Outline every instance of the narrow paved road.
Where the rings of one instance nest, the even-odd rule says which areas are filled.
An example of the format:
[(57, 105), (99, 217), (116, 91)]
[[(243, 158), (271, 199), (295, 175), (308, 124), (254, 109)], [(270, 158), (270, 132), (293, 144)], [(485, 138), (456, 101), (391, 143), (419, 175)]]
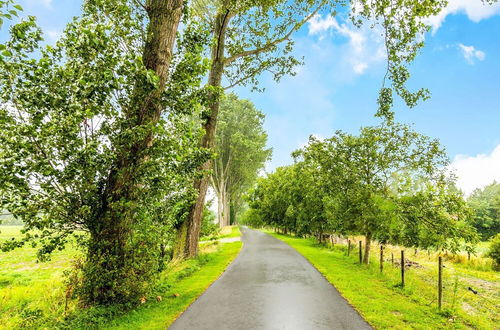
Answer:
[(244, 243), (241, 253), (221, 277), (196, 301), (188, 308), (170, 328), (174, 330), (223, 329), (239, 330), (256, 329), (299, 329), (303, 330), (326, 329), (371, 329), (359, 315), (340, 295), (336, 289), (305, 259), (292, 248), (283, 242), (261, 232), (244, 228), (242, 239)]

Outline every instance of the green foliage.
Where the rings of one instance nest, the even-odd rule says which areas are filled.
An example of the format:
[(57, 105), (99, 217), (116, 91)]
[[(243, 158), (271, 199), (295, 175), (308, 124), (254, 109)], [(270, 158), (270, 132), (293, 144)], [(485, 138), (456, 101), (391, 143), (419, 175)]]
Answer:
[(205, 204), (202, 216), (201, 228), (200, 233), (200, 237), (206, 237), (216, 235), (219, 231), (219, 227), (217, 223), (215, 222), (216, 216), (214, 212), (210, 209), (211, 204), (211, 200), (210, 202)]
[(429, 98), (430, 92), (424, 88), (412, 92), (406, 86), (410, 77), (409, 66), (424, 45), (424, 35), (430, 28), (426, 23), (426, 18), (436, 15), (448, 4), (446, 0), (430, 1), (407, 0), (399, 1), (396, 6), (389, 2), (364, 0), (348, 3), (336, 0), (284, 1), (265, 1), (193, 1), (193, 7), (198, 16), (207, 21), (213, 22), (216, 13), (225, 14), (227, 19), (231, 21), (226, 32), (227, 54), (225, 61), (225, 74), (231, 86), (250, 84), (257, 88), (259, 74), (269, 70), (276, 81), (287, 74), (294, 74), (294, 68), (302, 63), (301, 59), (295, 57), (291, 54), (294, 44), (291, 35), (298, 30), (317, 13), (327, 12), (334, 16), (346, 10), (353, 24), (358, 28), (365, 24), (382, 32), (387, 55), (387, 70), (378, 100), (379, 107), (377, 115), (392, 118), (393, 93), (397, 94), (410, 107), (414, 107), (418, 101)]
[[(143, 63), (144, 45), (148, 42), (146, 13), (143, 8), (126, 1), (85, 1), (82, 15), (70, 22), (55, 46), (39, 46), (43, 36), (32, 17), (10, 27), (10, 38), (4, 46), (10, 51), (0, 58), (0, 206), (25, 223), (24, 238), (2, 243), (2, 251), (10, 250), (31, 241), (39, 247), (38, 257), (45, 261), (53, 251), (60, 249), (74, 237), (87, 253), (83, 284), (78, 291), (87, 303), (134, 303), (145, 293), (156, 274), (162, 257), (161, 248), (172, 239), (174, 227), (194, 198), (190, 183), (200, 164), (209, 158), (210, 153), (195, 147), (202, 133), (193, 118), (199, 117), (207, 94), (200, 86), (209, 64), (202, 54), (208, 42), (208, 34), (203, 26), (186, 21), (186, 29), (178, 36), (176, 52), (170, 68), (171, 76), (162, 89), (158, 76)], [(158, 117), (149, 118), (144, 109), (157, 111)]]
[(257, 186), (249, 196), (249, 204), (259, 222), (301, 235), (317, 235), (321, 240), (321, 234), (326, 232), (341, 235), (365, 235), (368, 254), (370, 239), (376, 239), (383, 242), (423, 248), (435, 248), (458, 251), (465, 242), (473, 253), (472, 245), (478, 240), (474, 230), (467, 222), (469, 211), (460, 193), (453, 189), (452, 178), (447, 177), (443, 167), (448, 163), (444, 152), (436, 141), (412, 131), (408, 126), (392, 123), (385, 123), (379, 126), (363, 128), (358, 136), (337, 132), (332, 138), (321, 141), (312, 137), (306, 147), (294, 153), (297, 161), (294, 165), (278, 169), (264, 179), (259, 180)]
[(216, 144), (215, 151), (218, 157), (213, 161), (212, 186), (217, 194), (219, 203), (223, 203), (219, 208), (225, 216), (226, 221), (222, 221), (224, 225), (229, 225), (229, 207), (238, 213), (242, 203), (242, 195), (255, 181), (259, 172), (271, 155), (271, 149), (266, 148), (267, 135), (263, 128), (264, 114), (258, 110), (250, 101), (240, 99), (234, 94), (229, 94), (222, 98), (216, 134)]
[(476, 189), (466, 201), (473, 211), (472, 223), (473, 225), (481, 235), (483, 240), (486, 240), (500, 233), (500, 183), (493, 182), (493, 183), (481, 189)]
[(497, 234), (492, 238), (490, 243), (490, 247), (488, 251), (487, 256), (493, 259), (496, 264), (496, 269), (500, 268), (500, 234)]

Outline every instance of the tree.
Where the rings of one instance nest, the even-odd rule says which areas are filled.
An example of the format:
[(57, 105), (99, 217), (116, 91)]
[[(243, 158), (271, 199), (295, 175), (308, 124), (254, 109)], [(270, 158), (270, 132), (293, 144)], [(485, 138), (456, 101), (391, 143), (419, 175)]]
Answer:
[(431, 162), (433, 152), (439, 152), (437, 148), (424, 144), (428, 141), (415, 141), (419, 136), (409, 131), (406, 127), (395, 125), (390, 126), (368, 127), (362, 129), (360, 136), (354, 136), (337, 131), (334, 137), (324, 141), (320, 141), (312, 139), (309, 146), (304, 149), (304, 159), (318, 168), (322, 179), (329, 183), (329, 204), (332, 208), (330, 212), (337, 221), (341, 232), (350, 233), (362, 233), (365, 237), (365, 250), (364, 263), (368, 263), (371, 239), (377, 234), (385, 230), (384, 223), (390, 222), (392, 203), (389, 197), (388, 184), (392, 173), (411, 167), (418, 168), (410, 161), (419, 162), (424, 162), (423, 156), (427, 156)]
[[(174, 49), (178, 26), (184, 10), (184, 0), (148, 0), (144, 5), (136, 1), (114, 0), (105, 1), (89, 0), (84, 3), (82, 16), (68, 24), (61, 39), (53, 46), (39, 47), (43, 35), (32, 17), (11, 27), (11, 38), (4, 46), (0, 61), (0, 206), (24, 221), (27, 231), (23, 241), (10, 241), (1, 247), (7, 250), (39, 237), (40, 258), (63, 246), (72, 234), (78, 236), (86, 254), (81, 292), (84, 304), (126, 303), (135, 300), (145, 292), (158, 268), (158, 250), (169, 222), (181, 217), (192, 192), (187, 184), (198, 168), (208, 157), (208, 153), (191, 146), (199, 137), (191, 119), (202, 108), (200, 103), (206, 94), (199, 87), (207, 66), (201, 54), (208, 40), (204, 30), (186, 21), (186, 28)], [(30, 234), (30, 230), (38, 230), (36, 235)], [(87, 235), (77, 235), (82, 229)]]
[[(362, 128), (359, 136), (350, 135), (339, 131), (332, 138), (322, 141), (312, 138), (309, 144), (301, 153), (305, 163), (309, 163), (310, 168), (316, 169), (321, 182), (325, 183), (325, 196), (324, 200), (326, 211), (332, 222), (331, 227), (342, 234), (363, 234), (365, 238), (365, 252), (363, 262), (368, 264), (371, 241), (376, 238), (383, 242), (396, 242), (397, 229), (408, 223), (412, 226), (424, 226), (427, 230), (429, 221), (433, 226), (448, 229), (440, 233), (444, 238), (457, 237), (451, 233), (456, 222), (451, 220), (459, 215), (463, 223), (463, 212), (457, 212), (461, 208), (452, 202), (454, 198), (443, 189), (439, 189), (443, 175), (441, 168), (447, 164), (447, 159), (437, 140), (432, 140), (413, 131), (408, 126), (388, 122), (379, 126)], [(403, 192), (404, 185), (400, 183), (394, 184), (398, 174), (405, 174), (406, 178), (425, 180), (428, 190), (413, 189)], [(408, 200), (415, 202), (413, 210), (406, 206), (404, 211), (397, 209), (403, 205), (407, 206)], [(422, 212), (434, 212), (423, 216)], [(418, 241), (419, 235), (412, 242)], [(429, 193), (436, 190), (437, 194)], [(436, 208), (435, 204), (443, 207)]]
[[(329, 10), (334, 16), (338, 6), (346, 5), (342, 1), (327, 0), (287, 1), (283, 0), (273, 1), (266, 0), (250, 1), (219, 0), (209, 1), (200, 0), (193, 3), (193, 8), (200, 18), (212, 26), (213, 43), (211, 49), (212, 64), (208, 77), (208, 85), (213, 87), (213, 96), (204, 124), (205, 135), (201, 141), (201, 148), (213, 149), (215, 142), (215, 133), (220, 102), (217, 97), (220, 93), (223, 75), (229, 82), (227, 89), (239, 85), (256, 84), (258, 75), (266, 71), (270, 72), (277, 81), (285, 74), (293, 74), (293, 68), (301, 62), (289, 54), (293, 48), (291, 36), (309, 20), (322, 10)], [(410, 106), (415, 106), (418, 100), (428, 98), (428, 91), (421, 89), (414, 93), (410, 92), (405, 85), (409, 77), (408, 64), (413, 61), (419, 49), (423, 47), (422, 34), (430, 29), (425, 24), (423, 18), (435, 15), (448, 3), (444, 0), (434, 1), (402, 0), (395, 5), (386, 1), (361, 0), (351, 3), (349, 11), (353, 23), (359, 27), (366, 21), (372, 26), (379, 25), (384, 32), (388, 61), (387, 71), (378, 101), (379, 105), (378, 115), (392, 118), (393, 90)], [(197, 201), (190, 208), (188, 219), (180, 228), (176, 247), (176, 255), (183, 257), (194, 256), (197, 252), (201, 216), (208, 184), (208, 175), (194, 181), (194, 187), (198, 194)], [(200, 168), (206, 172), (211, 168), (210, 160)], [(392, 83), (386, 87), (386, 79)]]
[(494, 263), (494, 268), (496, 269), (500, 269), (500, 234), (496, 234), (498, 235), (493, 236), (490, 241), (490, 245), (489, 249), (487, 253), (487, 256), (493, 259)]
[(258, 174), (258, 171), (262, 169), (266, 160), (271, 156), (271, 149), (266, 149), (267, 135), (262, 127), (264, 116), (261, 112), (257, 110), (249, 100), (241, 100), (234, 94), (227, 94), (222, 101), (219, 116), (220, 120), (216, 134), (216, 144), (215, 151), (217, 155), (214, 161), (211, 178), (213, 187), (218, 197), (218, 223), (222, 226), (230, 225), (230, 209), (237, 210), (241, 203), (241, 196), (254, 182)]
[[(267, 70), (275, 69), (274, 77), (277, 81), (284, 75), (292, 72), (293, 67), (300, 62), (294, 58), (289, 56), (293, 43), (290, 39), (291, 35), (307, 22), (327, 1), (294, 1), (290, 4), (286, 1), (270, 1), (266, 0), (252, 1), (218, 0), (220, 1), (195, 1), (193, 7), (198, 16), (212, 27), (211, 67), (208, 76), (208, 84), (212, 89), (212, 99), (203, 124), (205, 134), (200, 143), (201, 148), (213, 149), (215, 145), (215, 134), (220, 103), (219, 97), (222, 89), (222, 79), (225, 74), (230, 82), (228, 88), (256, 81), (256, 77), (261, 73)], [(194, 181), (194, 188), (198, 194), (197, 200), (190, 208), (188, 218), (179, 229), (175, 251), (176, 257), (181, 258), (197, 255), (201, 216), (210, 177), (206, 175)], [(210, 159), (199, 169), (207, 173), (212, 167)], [(285, 46), (279, 47), (284, 42)]]
[[(332, 138), (321, 140), (311, 137), (307, 146), (293, 153), (296, 162), (292, 165), (278, 168), (275, 172), (259, 179), (248, 195), (249, 209), (243, 219), (253, 224), (271, 226), (285, 233), (292, 232), (298, 235), (315, 235), (321, 243), (324, 233), (343, 235), (365, 235), (364, 264), (369, 262), (371, 241), (375, 239), (384, 244), (389, 243), (421, 248), (433, 248), (455, 252), (463, 247), (472, 252), (477, 241), (477, 234), (467, 221), (470, 214), (462, 195), (454, 186), (454, 177), (447, 174), (445, 167), (448, 161), (438, 142), (411, 130), (408, 126), (388, 121), (378, 126), (362, 128), (359, 135), (353, 135), (338, 131)], [(256, 220), (249, 219), (252, 215)]]
[(469, 197), (467, 201), (469, 206), (472, 208), (473, 212), (472, 223), (473, 225), (481, 235), (483, 240), (487, 240), (500, 232), (500, 183), (493, 182), (493, 183), (481, 189), (476, 189)]
[(396, 211), (398, 215), (397, 228), (392, 229), (390, 241), (409, 247), (428, 249), (432, 248), (456, 253), (464, 248), (469, 252), (474, 253), (474, 247), (478, 240), (478, 236), (474, 228), (468, 223), (471, 213), (460, 191), (455, 188), (453, 178), (442, 175), (432, 178), (420, 178), (405, 177), (404, 182), (397, 180), (393, 183), (399, 187), (394, 190), (396, 197)]

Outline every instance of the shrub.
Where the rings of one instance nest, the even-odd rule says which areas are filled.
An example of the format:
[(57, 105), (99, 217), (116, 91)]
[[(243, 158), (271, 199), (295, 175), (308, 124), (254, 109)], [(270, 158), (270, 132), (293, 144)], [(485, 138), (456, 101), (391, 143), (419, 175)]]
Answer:
[(211, 201), (204, 206), (202, 217), (202, 219), (200, 237), (204, 237), (213, 236), (217, 235), (219, 231), (219, 226), (215, 221), (216, 216), (214, 212), (210, 210)]
[(499, 268), (500, 270), (500, 233), (499, 233), (491, 239), (490, 247), (487, 256), (493, 259), (494, 263), (494, 268), (498, 270)]

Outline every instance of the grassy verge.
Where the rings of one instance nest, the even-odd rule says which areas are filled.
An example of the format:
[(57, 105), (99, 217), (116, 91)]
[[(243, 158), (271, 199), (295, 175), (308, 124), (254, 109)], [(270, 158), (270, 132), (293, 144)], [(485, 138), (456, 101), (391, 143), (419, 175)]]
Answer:
[(167, 272), (163, 282), (168, 284), (161, 302), (155, 301), (146, 306), (114, 320), (105, 328), (114, 329), (165, 329), (173, 323), (177, 317), (209, 287), (222, 273), (237, 255), (242, 245), (241, 241), (216, 245), (217, 252), (203, 254), (199, 258), (187, 261), (177, 265), (172, 266), (171, 270)]
[[(76, 247), (71, 246), (64, 250), (55, 253), (51, 261), (44, 263), (36, 263), (36, 248), (25, 247), (6, 253), (0, 253), (0, 329), (37, 328), (59, 328), (84, 329), (103, 328), (126, 329), (135, 328), (166, 329), (211, 283), (217, 279), (227, 266), (237, 255), (242, 246), (241, 242), (220, 244), (216, 242), (202, 245), (200, 257), (175, 264), (169, 264), (168, 268), (162, 273), (156, 290), (144, 304), (124, 314), (118, 308), (113, 306), (102, 308), (77, 309), (76, 301), (70, 299), (66, 307), (64, 279), (64, 271), (71, 266), (71, 260), (79, 255)], [(12, 226), (0, 226), (0, 240), (19, 235), (20, 227)]]
[(230, 238), (242, 236), (240, 230), (238, 226), (228, 226), (223, 228), (222, 229), (220, 233), (219, 238)]
[[(318, 244), (313, 240), (280, 235), (268, 232), (275, 237), (289, 244), (310, 261), (341, 293), (363, 316), (368, 322), (376, 328), (407, 329), (473, 328), (478, 329), (497, 329), (500, 297), (498, 291), (498, 274), (491, 272), (480, 274), (476, 271), (469, 271), (469, 276), (475, 275), (474, 279), (483, 285), (478, 296), (464, 288), (456, 273), (463, 268), (452, 269), (450, 265), (445, 270), (444, 308), (440, 312), (436, 306), (437, 293), (436, 289), (437, 267), (424, 267), (406, 270), (405, 289), (400, 288), (399, 269), (386, 262), (383, 275), (379, 270), (379, 265), (374, 255), (369, 266), (358, 264), (356, 250), (347, 258), (345, 246), (336, 245), (332, 248), (327, 248)], [(482, 279), (481, 275), (490, 280)]]

